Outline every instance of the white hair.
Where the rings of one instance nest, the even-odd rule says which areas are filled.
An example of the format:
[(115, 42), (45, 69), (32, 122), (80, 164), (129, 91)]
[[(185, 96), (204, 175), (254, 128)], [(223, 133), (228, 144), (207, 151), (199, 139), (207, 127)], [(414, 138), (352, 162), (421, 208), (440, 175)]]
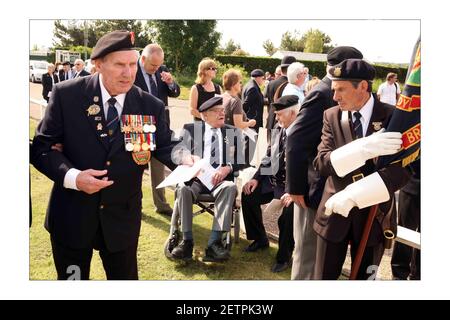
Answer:
[(81, 63), (84, 67), (85, 64), (83, 60), (78, 58), (74, 61), (74, 64), (79, 63)]
[(304, 72), (304, 66), (303, 64), (298, 62), (295, 62), (288, 66), (287, 73), (288, 82), (294, 85), (298, 78), (298, 75)]

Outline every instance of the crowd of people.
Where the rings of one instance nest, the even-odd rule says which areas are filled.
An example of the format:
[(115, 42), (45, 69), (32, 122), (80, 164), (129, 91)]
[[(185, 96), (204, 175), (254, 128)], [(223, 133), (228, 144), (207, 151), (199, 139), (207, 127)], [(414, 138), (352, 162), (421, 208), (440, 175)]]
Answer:
[[(233, 208), (238, 191), (234, 180), (241, 170), (250, 168), (255, 148), (247, 130), (260, 131), (265, 122), (269, 147), (265, 156), (253, 169), (254, 175), (242, 188), (242, 211), (247, 239), (253, 241), (244, 249), (247, 255), (269, 247), (261, 205), (274, 202), (280, 206), (278, 251), (271, 272), (281, 272), (291, 267), (291, 280), (339, 279), (349, 244), (354, 262), (370, 207), (379, 203), (379, 212), (370, 232), (357, 279), (369, 279), (372, 275), (371, 267), (379, 265), (384, 251), (383, 233), (387, 220), (394, 221), (397, 216), (394, 193), (408, 183), (408, 190), (419, 188), (410, 177), (410, 169), (395, 165), (377, 169), (376, 162), (379, 156), (394, 154), (401, 149), (401, 133), (384, 131), (391, 117), (399, 92), (395, 74), (389, 75), (376, 94), (371, 93), (375, 70), (358, 49), (344, 46), (334, 48), (327, 55), (327, 75), (322, 79), (310, 75), (307, 67), (292, 56), (285, 56), (273, 75), (260, 69), (252, 70), (249, 82), (243, 85), (239, 70), (229, 69), (222, 75), (222, 86), (215, 84), (217, 65), (213, 59), (206, 58), (199, 62), (196, 79), (190, 90), (189, 106), (192, 119), (186, 123), (179, 137), (175, 137), (170, 127), (168, 97), (180, 96), (180, 87), (164, 63), (164, 50), (157, 44), (148, 44), (140, 55), (134, 48), (134, 34), (127, 31), (114, 31), (101, 37), (92, 52), (93, 72), (86, 73), (82, 59), (75, 60), (74, 69), (67, 61), (58, 67), (50, 63), (42, 81), (43, 97), (48, 103), (46, 114), (38, 126), (31, 150), (31, 163), (54, 182), (45, 225), (50, 234), (54, 261), (59, 279), (68, 279), (70, 267), (76, 265), (80, 270), (80, 279), (88, 279), (93, 249), (98, 250), (108, 279), (138, 279), (137, 248), (141, 221), (142, 174), (148, 166), (151, 174), (153, 202), (157, 213), (172, 217), (172, 226), (179, 224), (179, 230), (168, 230), (169, 244), (167, 257), (174, 260), (189, 260), (193, 258), (194, 241), (192, 207), (202, 193), (212, 196), (214, 207), (213, 225), (203, 258), (207, 262), (226, 262), (233, 254), (221, 239), (231, 230)], [(155, 187), (164, 180), (165, 165), (172, 170), (181, 164), (192, 166), (199, 161), (207, 162), (208, 182), (201, 174), (176, 186), (174, 209), (170, 207), (163, 188)], [(411, 255), (406, 248), (396, 250), (396, 265), (407, 266)], [(395, 273), (396, 278), (420, 278), (420, 260), (416, 254), (413, 276), (404, 271)], [(401, 198), (413, 203), (414, 192), (405, 190)], [(401, 221), (408, 221), (408, 213), (400, 205)], [(263, 119), (265, 105), (268, 117)]]

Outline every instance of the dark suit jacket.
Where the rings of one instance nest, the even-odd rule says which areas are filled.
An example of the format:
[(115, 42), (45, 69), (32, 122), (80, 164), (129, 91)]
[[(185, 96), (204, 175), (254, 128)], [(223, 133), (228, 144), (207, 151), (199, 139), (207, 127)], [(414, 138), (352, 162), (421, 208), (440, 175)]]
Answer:
[[(78, 76), (78, 77), (82, 77), (89, 76), (90, 74), (90, 73), (83, 69), (84, 70), (81, 70)], [(75, 71), (73, 74), (74, 78), (75, 77), (76, 73)]]
[(286, 188), (287, 193), (304, 196), (307, 205), (312, 208), (317, 209), (322, 196), (325, 179), (320, 177), (320, 175), (313, 167), (312, 163), (317, 153), (317, 147), (320, 142), (323, 118), (323, 111), (337, 104), (333, 99), (333, 92), (331, 89), (331, 81), (328, 77), (324, 77), (320, 83), (312, 89), (310, 93), (306, 96), (303, 102), (299, 113), (287, 140), (286, 156), (287, 160), (286, 171), (287, 171)]
[[(43, 120), (39, 124), (33, 141), (32, 158), (37, 169), (55, 182), (50, 197), (46, 220), (46, 228), (57, 241), (70, 248), (86, 248), (91, 247), (100, 223), (108, 250), (114, 252), (122, 250), (137, 242), (140, 230), (142, 193), (141, 189), (142, 175), (146, 165), (137, 165), (132, 158), (131, 152), (125, 151), (123, 133), (119, 132), (117, 138), (110, 145), (106, 130), (106, 125), (98, 74), (60, 83), (55, 86)], [(171, 134), (164, 117), (164, 106), (162, 102), (134, 85), (126, 95), (122, 114), (154, 115), (156, 119), (156, 150), (151, 154), (170, 168), (176, 167), (171, 160), (171, 151), (174, 146), (171, 141)], [(64, 176), (71, 167), (81, 170), (91, 169), (99, 170), (108, 169), (108, 179), (115, 181), (112, 185), (90, 196), (84, 192), (63, 188)], [(101, 112), (96, 115), (89, 115), (87, 109), (94, 104), (100, 106)], [(63, 143), (63, 152), (53, 151), (50, 147), (56, 143)], [(103, 123), (103, 130), (98, 130), (98, 123)]]
[(257, 123), (255, 127), (258, 128), (263, 126), (263, 118), (264, 98), (258, 85), (255, 80), (251, 79), (244, 87), (242, 96), (243, 98), (243, 107), (244, 111), (249, 119), (255, 119)]
[(270, 178), (276, 175), (279, 170), (285, 170), (285, 168), (280, 167), (280, 157), (285, 155), (280, 148), (280, 140), (282, 132), (282, 128), (278, 126), (275, 128), (276, 132), (272, 139), (265, 156), (261, 161), (261, 163), (253, 177), (253, 179), (257, 179), (261, 187), (261, 193), (275, 192), (275, 198), (279, 199), (284, 192), (285, 184), (275, 186), (272, 182)]
[[(245, 146), (242, 140), (242, 135), (240, 130), (232, 126), (226, 124), (221, 129), (223, 141), (222, 146), (223, 146), (222, 153), (222, 163), (226, 164), (230, 163), (233, 168), (232, 172), (224, 179), (234, 181), (234, 173), (244, 168), (245, 164), (244, 154), (245, 150)], [(203, 158), (204, 143), (205, 123), (202, 121), (195, 121), (197, 122), (186, 124), (184, 125), (183, 130), (180, 135), (181, 140), (178, 145), (174, 148), (174, 154), (176, 155), (180, 152), (187, 151), (191, 154), (193, 154)], [(181, 158), (176, 156), (175, 158), (177, 163), (181, 163)]]
[[(288, 81), (287, 77), (283, 75), (277, 79), (269, 82), (268, 86), (267, 84), (266, 96), (268, 100), (268, 116), (266, 126), (266, 128), (270, 129), (274, 128), (275, 124), (275, 116), (274, 111), (271, 105), (272, 101), (273, 103), (274, 96), (278, 87), (284, 82)], [(281, 97), (281, 92), (280, 95)]]
[[(359, 172), (367, 176), (376, 171), (374, 160), (368, 160), (364, 166), (359, 169), (352, 172), (341, 178), (337, 176), (332, 166), (330, 159), (330, 155), (332, 151), (346, 144), (341, 123), (341, 109), (337, 106), (324, 112), (322, 140), (318, 148), (318, 153), (314, 163), (322, 175), (327, 177), (324, 193), (318, 209), (314, 225), (314, 230), (323, 238), (334, 243), (342, 241), (352, 227), (353, 240), (354, 238), (358, 243), (361, 238), (370, 207), (361, 210), (355, 207), (350, 211), (348, 218), (346, 218), (338, 214), (324, 215), (325, 203), (331, 196), (340, 191), (353, 182), (352, 177)], [(406, 184), (409, 178), (409, 174), (408, 170), (396, 165), (391, 165), (377, 171), (386, 185), (392, 199), (379, 205), (381, 214), (387, 213), (393, 204), (394, 214), (396, 218), (394, 192)], [(373, 112), (366, 135), (367, 136), (374, 132), (374, 122), (381, 122), (383, 128), (386, 128), (395, 107), (382, 103), (375, 98), (375, 100)], [(376, 219), (370, 234), (368, 242), (368, 246), (374, 245), (382, 240), (382, 229), (378, 219)], [(351, 115), (349, 112), (349, 120), (351, 123)], [(352, 131), (351, 124), (347, 127)]]
[[(52, 89), (53, 85), (52, 78), (48, 73), (46, 73), (42, 75), (42, 88), (43, 86), (42, 94), (43, 98), (47, 100), (48, 102), (48, 93), (53, 90)], [(56, 74), (53, 74), (54, 84), (58, 83), (58, 78)]]

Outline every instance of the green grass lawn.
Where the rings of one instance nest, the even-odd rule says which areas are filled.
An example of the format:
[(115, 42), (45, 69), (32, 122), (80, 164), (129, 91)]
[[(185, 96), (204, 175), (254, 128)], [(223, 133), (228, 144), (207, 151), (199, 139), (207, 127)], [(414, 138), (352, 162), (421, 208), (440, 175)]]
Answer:
[[(278, 280), (288, 280), (290, 276), (290, 269), (276, 275), (269, 271), (275, 259), (277, 245), (272, 243), (268, 250), (251, 254), (242, 252), (249, 243), (243, 234), (239, 244), (233, 244), (231, 252), (231, 258), (228, 262), (221, 264), (201, 262), (212, 225), (212, 217), (208, 214), (202, 214), (194, 218), (194, 236), (195, 240), (194, 255), (194, 260), (186, 264), (168, 260), (163, 253), (163, 245), (168, 236), (170, 218), (155, 213), (152, 203), (150, 183), (148, 175), (144, 175), (143, 186), (143, 210), (142, 223), (138, 251), (138, 257), (139, 279), (144, 280), (247, 280), (261, 280), (265, 279)], [(52, 184), (50, 180), (31, 167), (31, 187), (33, 218), (33, 223), (30, 229), (30, 279), (39, 280), (57, 279), (53, 262), (49, 234), (43, 227), (48, 200)], [(98, 252), (94, 252), (91, 268), (91, 279), (101, 280), (106, 279)], [(30, 119), (30, 136), (33, 136), (36, 125), (36, 121)], [(167, 188), (166, 195), (173, 205), (173, 192)]]

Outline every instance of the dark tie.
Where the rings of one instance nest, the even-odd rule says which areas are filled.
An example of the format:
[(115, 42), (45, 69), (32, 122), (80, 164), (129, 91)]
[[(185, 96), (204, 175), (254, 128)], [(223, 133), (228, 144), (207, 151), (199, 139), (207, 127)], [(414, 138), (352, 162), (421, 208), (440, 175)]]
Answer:
[(355, 121), (353, 122), (353, 126), (356, 140), (357, 139), (362, 138), (363, 136), (362, 124), (360, 119), (362, 115), (358, 112), (356, 112), (354, 113)]
[(113, 96), (108, 101), (109, 106), (107, 116), (107, 129), (109, 137), (110, 142), (114, 141), (115, 134), (117, 131), (119, 120), (118, 112), (115, 106), (116, 100)]
[(150, 93), (154, 96), (158, 98), (158, 92), (157, 87), (152, 75), (150, 74), (148, 74), (150, 82), (150, 91), (151, 91)]
[(65, 75), (64, 80), (68, 80), (68, 74), (66, 71)]
[(278, 154), (278, 163), (279, 165), (277, 173), (275, 175), (275, 180), (277, 185), (283, 185), (285, 181), (285, 172), (286, 174), (285, 167), (285, 154), (286, 140), (287, 136), (286, 133), (286, 129), (283, 128), (282, 131), (280, 138)]
[(220, 155), (219, 148), (219, 140), (216, 128), (212, 128), (211, 131), (212, 131), (211, 144), (211, 157), (210, 162), (212, 166), (212, 167), (216, 168), (220, 165), (220, 161), (219, 156)]

